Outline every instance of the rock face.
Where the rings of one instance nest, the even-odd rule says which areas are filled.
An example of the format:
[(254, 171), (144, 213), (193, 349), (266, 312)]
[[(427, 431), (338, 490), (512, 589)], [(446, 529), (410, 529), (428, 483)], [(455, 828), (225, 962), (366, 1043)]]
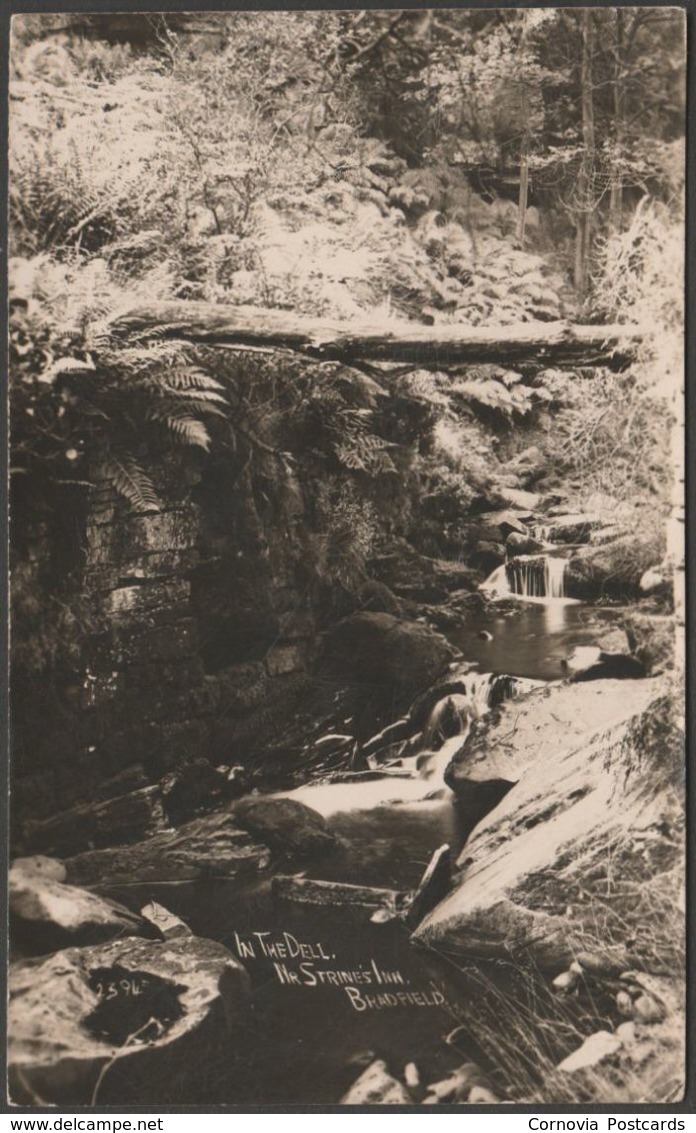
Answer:
[(90, 945), (124, 935), (159, 936), (145, 921), (117, 903), (35, 872), (28, 871), (21, 866), (10, 870), (9, 881), (10, 932), (13, 946), (25, 955), (40, 955), (73, 945)]
[(570, 557), (567, 566), (565, 580), (566, 593), (570, 597), (585, 599), (604, 596), (619, 597), (632, 597), (640, 594), (640, 580), (645, 570), (662, 556), (663, 548), (659, 538), (647, 538), (643, 535), (626, 535), (600, 546), (590, 545), (582, 548)]
[(317, 812), (298, 801), (286, 798), (262, 797), (250, 797), (233, 804), (231, 813), (235, 822), (268, 845), (276, 852), (293, 857), (308, 858), (329, 852), (336, 846), (336, 839), (330, 831), (324, 818)]
[(414, 695), (435, 681), (457, 655), (456, 650), (439, 634), (420, 623), (401, 620), (385, 613), (359, 613), (342, 620), (331, 629), (326, 637), (321, 665), (322, 669), (338, 679), (392, 686), (409, 695)]
[(541, 870), (560, 869), (559, 862), (572, 863), (609, 832), (655, 822), (659, 793), (644, 790), (651, 769), (642, 766), (638, 744), (639, 726), (651, 704), (656, 703), (662, 690), (658, 680), (627, 681), (580, 685), (559, 685), (535, 690), (524, 699), (503, 705), (496, 722), (473, 740), (451, 772), (450, 782), (459, 797), (465, 799), (470, 786), (497, 779), (516, 784), (473, 831), (459, 859), (459, 882), (447, 898), (428, 915), (415, 932), (417, 942), (482, 958), (528, 957), (542, 969), (558, 973), (571, 962), (579, 945), (572, 920), (524, 907), (526, 880)]
[(205, 877), (232, 877), (245, 876), (266, 868), (271, 857), (266, 846), (255, 844), (230, 814), (221, 813), (197, 818), (174, 831), (166, 831), (138, 844), (85, 852), (68, 859), (65, 864), (69, 880), (78, 884), (116, 885), (136, 881), (187, 881)]
[(71, 948), (39, 961), (13, 964), (10, 974), (9, 1038), (9, 1093), (14, 1104), (82, 1105), (124, 1101), (160, 1104), (178, 1099), (190, 1102), (203, 1067), (229, 1039), (249, 1000), (249, 980), (243, 968), (219, 943), (193, 938), (154, 943), (130, 938), (87, 948)]

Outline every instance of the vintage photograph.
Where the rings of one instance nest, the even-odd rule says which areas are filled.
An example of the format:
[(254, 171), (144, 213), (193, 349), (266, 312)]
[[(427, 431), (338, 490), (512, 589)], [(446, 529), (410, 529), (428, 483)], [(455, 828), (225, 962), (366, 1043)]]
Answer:
[(8, 1073), (12, 1108), (315, 1106), (678, 1105), (685, 1092), (684, 302), (685, 10), (676, 7), (590, 7), (114, 12), (50, 11), (12, 16), (9, 61), (9, 222), (11, 689)]

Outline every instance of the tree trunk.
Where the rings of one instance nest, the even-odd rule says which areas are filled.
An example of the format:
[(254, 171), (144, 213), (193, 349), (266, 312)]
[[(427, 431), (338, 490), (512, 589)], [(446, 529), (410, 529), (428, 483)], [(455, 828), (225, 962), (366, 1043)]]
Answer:
[(613, 79), (614, 139), (615, 150), (612, 165), (610, 199), (610, 223), (613, 230), (620, 230), (622, 222), (623, 200), (622, 165), (624, 138), (625, 98), (623, 69), (624, 65), (624, 15), (621, 9), (617, 7), (615, 14), (614, 72)]
[(582, 134), (583, 142), (581, 162), (576, 189), (577, 208), (575, 263), (575, 285), (583, 298), (587, 291), (593, 224), (592, 224), (594, 204), (592, 189), (594, 166), (595, 142), (593, 93), (593, 69), (594, 27), (592, 9), (582, 9), (581, 105), (582, 115)]
[(239, 306), (226, 306), (203, 302), (171, 301), (144, 305), (116, 317), (108, 326), (112, 339), (127, 342), (131, 336), (173, 339), (212, 346), (269, 351), (289, 350), (317, 360), (342, 362), (346, 364), (365, 362), (402, 363), (442, 371), (461, 363), (554, 366), (587, 366), (606, 365), (619, 370), (629, 363), (642, 336), (637, 328), (621, 325), (608, 326), (534, 322), (505, 326), (481, 326), (459, 325), (431, 326), (387, 320), (377, 323), (321, 321), (285, 311)]
[(522, 152), (520, 158), (520, 179), (518, 203), (518, 216), (517, 237), (521, 248), (524, 248), (526, 221), (526, 217), (528, 202), (528, 138), (524, 139)]

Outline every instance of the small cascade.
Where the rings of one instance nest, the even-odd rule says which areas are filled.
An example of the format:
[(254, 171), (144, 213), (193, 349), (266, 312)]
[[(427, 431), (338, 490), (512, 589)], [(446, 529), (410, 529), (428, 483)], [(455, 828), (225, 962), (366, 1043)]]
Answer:
[(503, 598), (511, 596), (513, 592), (511, 591), (507, 571), (507, 565), (505, 563), (495, 569), (486, 581), (480, 585), (479, 589), (487, 593), (494, 598)]
[(545, 569), (546, 596), (550, 598), (565, 598), (565, 589), (564, 582), (567, 560), (560, 557), (547, 556), (546, 560)]
[(554, 541), (551, 537), (554, 529), (552, 525), (548, 524), (533, 524), (530, 529), (532, 537), (539, 542), (546, 544)]
[(489, 672), (483, 673), (472, 671), (466, 675), (464, 695), (468, 698), (468, 711), (471, 719), (479, 719), (487, 713), (490, 707), (492, 694), (496, 682), (500, 680), (499, 676)]
[(566, 597), (564, 582), (566, 567), (566, 558), (550, 555), (534, 555), (532, 556), (516, 556), (495, 570), (479, 588), (494, 598), (513, 597), (535, 602), (562, 601), (568, 603), (576, 601)]

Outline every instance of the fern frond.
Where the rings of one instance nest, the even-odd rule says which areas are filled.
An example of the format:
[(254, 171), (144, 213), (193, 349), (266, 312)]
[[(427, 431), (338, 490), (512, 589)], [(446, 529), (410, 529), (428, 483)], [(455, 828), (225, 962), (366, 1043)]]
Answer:
[(122, 453), (117, 456), (112, 454), (102, 460), (97, 470), (98, 476), (107, 482), (139, 512), (159, 510), (161, 505), (151, 481), (132, 455), (128, 453)]
[(73, 357), (67, 356), (54, 360), (38, 377), (39, 381), (47, 384), (52, 383), (60, 376), (71, 374), (84, 374), (96, 372), (96, 368), (92, 359), (77, 359)]
[(170, 370), (165, 378), (168, 386), (178, 391), (191, 390), (189, 389), (201, 390), (220, 391), (224, 392), (225, 388), (223, 384), (211, 377), (202, 370), (195, 367)]
[(216, 391), (197, 388), (185, 389), (177, 389), (169, 385), (168, 381), (161, 383), (161, 394), (192, 405), (195, 404), (204, 411), (209, 410), (212, 405), (228, 405), (226, 398)]
[(180, 444), (200, 447), (209, 452), (211, 440), (207, 430), (202, 421), (190, 416), (166, 416), (161, 418), (162, 423)]

